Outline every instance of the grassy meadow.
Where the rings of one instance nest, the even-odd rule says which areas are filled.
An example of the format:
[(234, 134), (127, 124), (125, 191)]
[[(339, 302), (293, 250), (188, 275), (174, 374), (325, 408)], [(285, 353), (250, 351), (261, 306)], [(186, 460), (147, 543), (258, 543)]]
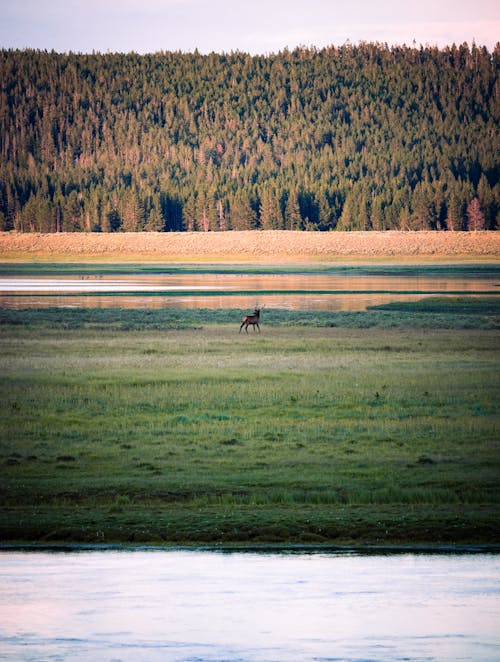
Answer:
[(261, 333), (238, 334), (240, 311), (148, 310), (2, 310), (0, 315), (1, 373), (0, 467), (1, 479), (0, 540), (4, 542), (142, 542), (162, 544), (447, 544), (499, 543), (499, 309), (496, 298), (450, 299), (386, 306), (363, 313), (299, 313), (265, 310)]

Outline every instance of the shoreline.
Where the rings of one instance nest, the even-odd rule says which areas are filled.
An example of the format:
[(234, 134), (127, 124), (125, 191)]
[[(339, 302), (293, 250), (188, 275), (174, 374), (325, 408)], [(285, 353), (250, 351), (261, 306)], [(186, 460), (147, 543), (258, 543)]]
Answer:
[(33, 542), (0, 543), (0, 554), (5, 552), (44, 553), (115, 552), (189, 552), (255, 554), (325, 554), (378, 555), (415, 554), (500, 554), (500, 544), (491, 543), (463, 544), (422, 543), (386, 544), (382, 545), (370, 544), (318, 544), (296, 543), (283, 544), (277, 543), (248, 544), (244, 542), (204, 544), (200, 543), (187, 544), (177, 543), (168, 544), (127, 542), (121, 543), (75, 543), (63, 542), (50, 544)]
[(370, 262), (385, 261), (406, 263), (410, 262), (495, 261), (500, 260), (500, 232), (492, 231), (477, 232), (413, 231), (325, 232), (279, 231), (253, 231), (146, 233), (61, 233), (49, 234), (0, 232), (0, 262), (38, 261), (43, 262), (133, 262), (216, 263), (300, 263), (314, 261), (323, 263)]

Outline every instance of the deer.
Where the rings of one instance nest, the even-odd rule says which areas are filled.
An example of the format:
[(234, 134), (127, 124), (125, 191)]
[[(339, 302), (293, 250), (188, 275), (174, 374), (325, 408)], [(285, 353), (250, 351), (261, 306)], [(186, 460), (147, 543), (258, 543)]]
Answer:
[(252, 324), (254, 332), (256, 326), (260, 334), (259, 318), (262, 308), (255, 307), (253, 315), (247, 315), (243, 317), (242, 322), (240, 326), (239, 333), (242, 329), (244, 326), (247, 334), (248, 332), (248, 326)]

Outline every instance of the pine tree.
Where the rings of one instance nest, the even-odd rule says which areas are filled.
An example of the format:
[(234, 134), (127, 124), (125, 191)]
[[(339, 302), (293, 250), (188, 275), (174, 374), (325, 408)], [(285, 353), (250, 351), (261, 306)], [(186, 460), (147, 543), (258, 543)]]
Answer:
[(198, 196), (196, 203), (196, 214), (198, 229), (203, 232), (214, 231), (218, 229), (217, 224), (217, 215), (215, 201), (208, 192), (204, 191)]
[(381, 231), (386, 229), (386, 224), (383, 203), (381, 196), (376, 196), (372, 202), (371, 207), (371, 212), (370, 216), (372, 229), (377, 231)]
[(123, 194), (120, 207), (120, 214), (122, 221), (123, 230), (127, 232), (140, 232), (144, 227), (144, 209), (143, 204), (137, 192), (131, 189), (127, 189), (125, 193)]
[(38, 201), (38, 206), (36, 216), (36, 220), (38, 231), (44, 233), (50, 233), (55, 231), (54, 216), (53, 209), (52, 205), (50, 201), (46, 199), (42, 199)]
[(336, 229), (340, 231), (351, 231), (355, 229), (356, 221), (355, 199), (353, 194), (349, 193), (346, 198), (343, 206), (342, 211)]
[(230, 210), (230, 216), (231, 226), (233, 230), (254, 230), (257, 226), (257, 216), (246, 193), (242, 191), (236, 194), (231, 201)]
[(74, 189), (67, 198), (63, 210), (63, 230), (67, 232), (79, 231), (83, 230), (83, 210), (82, 203)]
[(31, 194), (27, 202), (24, 206), (21, 213), (22, 217), (22, 226), (31, 232), (36, 232), (40, 231), (38, 225), (38, 208), (39, 202), (37, 198), (34, 194)]
[(356, 225), (356, 229), (362, 231), (366, 231), (371, 229), (371, 205), (369, 197), (369, 193), (365, 190), (361, 196), (359, 202), (357, 213), (358, 216)]
[(185, 203), (182, 210), (182, 217), (183, 229), (190, 232), (196, 231), (198, 227), (196, 216), (196, 200), (194, 195), (190, 194)]
[(145, 230), (151, 232), (159, 232), (163, 231), (165, 224), (160, 208), (158, 203), (154, 203), (148, 215), (147, 222), (145, 226)]
[(327, 230), (334, 229), (336, 224), (336, 220), (331, 206), (325, 191), (321, 191), (318, 197), (318, 228), (321, 230)]
[(302, 229), (302, 218), (300, 213), (300, 209), (298, 193), (295, 189), (289, 193), (286, 201), (284, 219), (284, 228), (290, 230), (298, 230)]
[(495, 227), (496, 207), (494, 196), (488, 181), (484, 174), (482, 174), (479, 181), (477, 189), (477, 197), (484, 215), (484, 229), (492, 229)]
[(428, 188), (419, 185), (416, 189), (413, 199), (413, 210), (412, 229), (417, 230), (431, 230), (436, 228), (436, 210)]
[(460, 198), (455, 194), (453, 194), (449, 201), (448, 206), (448, 212), (446, 222), (447, 228), (451, 231), (462, 231), (464, 224), (464, 206)]
[(485, 217), (480, 205), (479, 199), (476, 197), (468, 204), (467, 209), (468, 229), (474, 231), (480, 231), (485, 229)]
[[(111, 54), (63, 54), (0, 49), (0, 68), (4, 93), (0, 98), (0, 211), (7, 220), (7, 228), (33, 232), (44, 227), (58, 231), (137, 230), (160, 225), (152, 200), (160, 198), (164, 231), (193, 230), (232, 227), (259, 227), (249, 209), (242, 211), (237, 196), (246, 196), (252, 209), (261, 213), (261, 227), (332, 230), (342, 215), (338, 229), (394, 228), (437, 229), (459, 225), (457, 208), (450, 212), (453, 195), (465, 206), (477, 196), (487, 230), (496, 227), (500, 211), (497, 138), (498, 52), (467, 45), (447, 49), (386, 47), (377, 43), (326, 49), (303, 48), (268, 56), (167, 53), (146, 56)], [(50, 222), (42, 200), (50, 204), (54, 220)], [(125, 203), (130, 191), (138, 200)]]
[(273, 230), (282, 229), (283, 225), (282, 215), (279, 200), (275, 192), (267, 188), (262, 191), (259, 211), (261, 228), (265, 230)]
[(111, 222), (112, 214), (108, 205), (105, 205), (103, 209), (101, 224), (101, 232), (106, 233), (111, 232)]
[(228, 229), (227, 227), (226, 212), (223, 203), (221, 199), (218, 199), (216, 205), (217, 209), (218, 221), (218, 228), (220, 231), (224, 231)]

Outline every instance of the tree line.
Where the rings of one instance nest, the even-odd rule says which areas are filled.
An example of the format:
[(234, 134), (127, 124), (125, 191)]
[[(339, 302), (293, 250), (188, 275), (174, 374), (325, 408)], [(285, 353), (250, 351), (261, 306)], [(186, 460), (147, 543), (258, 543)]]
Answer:
[(148, 55), (108, 53), (68, 54), (35, 50), (0, 50), (0, 229), (28, 232), (94, 231), (206, 231), (256, 229), (349, 230), (432, 229), (463, 230), (497, 229), (500, 221), (499, 146), (499, 43), (493, 52), (478, 46), (413, 47), (365, 43), (320, 49), (298, 48), (270, 55), (163, 52)]

